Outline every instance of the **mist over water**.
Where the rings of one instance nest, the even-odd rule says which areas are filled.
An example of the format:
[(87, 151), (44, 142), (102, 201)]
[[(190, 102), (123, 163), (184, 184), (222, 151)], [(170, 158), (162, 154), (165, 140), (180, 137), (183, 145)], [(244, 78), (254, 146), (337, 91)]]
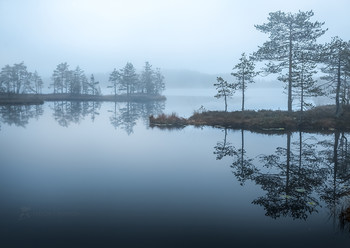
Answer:
[[(342, 169), (337, 175), (339, 185), (333, 186), (332, 155), (335, 135), (302, 134), (303, 154), (299, 158), (299, 144), (300, 138), (299, 133), (270, 135), (208, 127), (197, 128), (193, 127), (167, 131), (148, 127), (148, 115), (176, 110), (180, 116), (187, 116), (200, 104), (213, 109), (222, 109), (222, 102), (204, 95), (211, 90), (202, 90), (192, 95), (188, 94), (180, 96), (176, 90), (168, 90), (167, 95), (168, 101), (150, 104), (130, 103), (111, 103), (55, 102), (19, 109), (22, 117), (4, 119), (7, 110), (2, 106), (2, 121), (0, 134), (1, 178), (1, 198), (2, 236), (5, 243), (17, 245), (32, 244), (52, 244), (59, 246), (69, 242), (77, 246), (116, 245), (131, 247), (149, 246), (156, 247), (191, 247), (195, 246), (210, 247), (217, 245), (224, 247), (235, 245), (250, 247), (258, 245), (277, 247), (288, 241), (287, 247), (308, 245), (341, 247), (349, 242), (348, 226), (342, 228), (337, 216), (348, 201), (346, 196), (333, 197), (331, 188), (340, 192), (348, 192), (348, 180), (343, 180), (349, 173), (347, 164), (337, 165)], [(290, 142), (290, 168), (287, 182), (285, 168), (263, 162), (270, 156), (275, 156), (276, 162), (286, 163), (287, 142)], [(324, 159), (311, 162), (312, 153)], [(339, 143), (344, 145), (346, 134), (340, 134)], [(12, 117), (17, 110), (11, 109)], [(26, 117), (22, 113), (32, 113)]]
[[(243, 53), (249, 56), (268, 40), (268, 32), (259, 32), (254, 26), (268, 22), (271, 12), (297, 13), (314, 10), (312, 21), (326, 22), (322, 28), (329, 30), (316, 42), (323, 44), (338, 36), (345, 41), (350, 40), (349, 17), (350, 2), (346, 0), (329, 1), (323, 0), (294, 1), (258, 0), (239, 1), (223, 0), (166, 0), (115, 0), (27, 0), (2, 0), (0, 4), (0, 99), (8, 97), (21, 98), (46, 94), (64, 99), (37, 104), (0, 102), (0, 247), (285, 247), (348, 247), (350, 239), (350, 158), (349, 133), (330, 128), (321, 133), (292, 132), (264, 130), (260, 133), (209, 126), (150, 127), (149, 117), (173, 113), (188, 119), (194, 112), (225, 111), (225, 100), (215, 98), (218, 92), (214, 85), (221, 76), (235, 92), (227, 101), (229, 112), (242, 109), (242, 92), (231, 74)], [(294, 67), (286, 68), (286, 60), (280, 64), (283, 68), (279, 75), (259, 73), (245, 91), (245, 110), (287, 110), (286, 77), (283, 72), (306, 69), (317, 81), (316, 86), (326, 83), (320, 70), (322, 66), (304, 63), (296, 52)], [(334, 103), (332, 88), (328, 88), (325, 96), (307, 97), (306, 103), (316, 106)], [(299, 86), (293, 86), (292, 108), (297, 111), (300, 107)], [(261, 71), (270, 61), (256, 61), (255, 71)], [(343, 87), (343, 101), (349, 101), (349, 88)], [(167, 100), (152, 101), (147, 97), (160, 99), (160, 92)], [(98, 98), (107, 97), (107, 102)]]

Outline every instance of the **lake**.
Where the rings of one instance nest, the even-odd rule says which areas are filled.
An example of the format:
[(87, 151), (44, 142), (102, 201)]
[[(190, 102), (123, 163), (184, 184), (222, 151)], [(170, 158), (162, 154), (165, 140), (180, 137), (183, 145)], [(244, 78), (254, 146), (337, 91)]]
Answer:
[[(0, 146), (1, 247), (90, 247), (347, 247), (350, 240), (350, 224), (341, 213), (350, 206), (350, 167), (348, 139), (350, 134), (338, 132), (323, 134), (297, 133), (260, 134), (247, 131), (205, 127), (188, 127), (172, 130), (151, 129), (148, 125), (148, 116), (153, 114), (177, 112), (180, 116), (188, 117), (202, 106), (207, 110), (224, 109), (223, 101), (213, 98), (211, 90), (199, 90), (181, 94), (181, 90), (167, 90), (167, 102), (144, 103), (111, 103), (52, 102), (39, 106), (0, 106), (1, 123)], [(274, 92), (278, 96), (273, 98), (263, 95), (257, 99), (247, 98), (246, 108), (284, 109), (285, 96)], [(235, 98), (230, 101), (229, 110), (240, 110), (240, 100)]]

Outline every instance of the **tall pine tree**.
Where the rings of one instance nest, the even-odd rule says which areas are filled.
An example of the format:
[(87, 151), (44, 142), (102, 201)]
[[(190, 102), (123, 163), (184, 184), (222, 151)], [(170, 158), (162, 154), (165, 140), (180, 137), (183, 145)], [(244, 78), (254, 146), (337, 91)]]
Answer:
[(314, 15), (313, 11), (299, 12), (294, 14), (277, 11), (269, 14), (268, 21), (267, 23), (260, 25), (255, 25), (256, 29), (269, 35), (269, 40), (262, 45), (255, 54), (256, 59), (260, 61), (268, 61), (264, 69), (266, 73), (279, 73), (279, 80), (287, 83), (288, 101), (288, 111), (292, 112), (292, 98), (293, 76), (293, 69), (295, 66), (298, 52), (306, 50), (314, 50), (317, 46), (315, 41), (327, 31), (321, 27), (325, 24), (321, 22), (311, 22), (310, 19)]

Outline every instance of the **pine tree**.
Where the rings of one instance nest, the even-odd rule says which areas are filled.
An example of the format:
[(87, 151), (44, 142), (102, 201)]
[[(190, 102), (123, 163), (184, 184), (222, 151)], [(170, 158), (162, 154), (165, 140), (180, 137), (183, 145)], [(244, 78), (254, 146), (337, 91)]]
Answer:
[(61, 63), (58, 65), (57, 66), (53, 73), (52, 77), (53, 83), (50, 85), (52, 85), (54, 89), (54, 93), (68, 93), (69, 77), (70, 72), (69, 69), (69, 65), (65, 62), (66, 63)]
[(350, 42), (344, 42), (340, 37), (334, 37), (331, 42), (326, 44), (324, 48), (323, 58), (323, 62), (326, 66), (322, 68), (322, 72), (327, 75), (321, 78), (327, 81), (326, 87), (331, 89), (331, 93), (335, 94), (336, 114), (335, 112), (336, 118), (340, 116), (342, 112), (342, 106), (345, 101), (346, 103), (346, 94), (342, 94), (347, 87), (347, 78), (350, 74), (349, 69), (350, 65)]
[(137, 85), (139, 81), (138, 78), (138, 76), (134, 67), (132, 63), (128, 62), (124, 68), (120, 70), (121, 72), (121, 77), (120, 88), (121, 90), (125, 90), (127, 95), (133, 94), (137, 88)]
[(32, 75), (31, 78), (32, 83), (33, 81), (33, 91), (37, 94), (41, 94), (42, 92), (43, 82), (41, 78), (38, 74), (36, 70)]
[(112, 84), (107, 87), (108, 88), (113, 88), (114, 95), (116, 96), (117, 94), (117, 90), (119, 85), (121, 81), (121, 73), (115, 69), (114, 69), (112, 73), (110, 74), (109, 81)]
[(140, 80), (142, 90), (140, 91), (144, 92), (143, 91), (148, 94), (154, 94), (155, 92), (154, 77), (155, 77), (153, 69), (152, 71), (152, 66), (149, 62), (145, 62), (144, 71), (142, 71)]
[(26, 82), (29, 80), (29, 74), (27, 70), (27, 68), (24, 64), (24, 62), (22, 62), (18, 64), (14, 64), (13, 68), (12, 69), (12, 74), (13, 92), (17, 94), (21, 93), (25, 93), (25, 85), (29, 83)]
[(293, 92), (295, 96), (299, 98), (300, 103), (300, 107), (301, 117), (306, 107), (313, 106), (309, 103), (307, 103), (306, 98), (310, 97), (314, 97), (318, 96), (323, 95), (321, 88), (317, 85), (317, 81), (313, 77), (317, 72), (316, 70), (317, 64), (315, 61), (315, 55), (311, 52), (305, 52), (303, 51), (298, 54), (298, 58), (294, 64), (292, 75), (293, 83)]
[(255, 66), (254, 62), (251, 58), (247, 58), (246, 54), (244, 52), (241, 56), (240, 61), (233, 69), (235, 71), (230, 74), (235, 77), (237, 81), (236, 84), (237, 89), (238, 89), (242, 91), (242, 111), (244, 111), (245, 97), (245, 91), (247, 88), (247, 84), (250, 83), (254, 83), (254, 77), (258, 74), (255, 70)]
[(155, 74), (154, 77), (154, 92), (155, 94), (159, 94), (163, 91), (165, 90), (164, 76), (161, 73), (160, 68), (156, 68)]
[(233, 94), (235, 90), (234, 85), (232, 84), (230, 84), (221, 77), (217, 77), (217, 83), (214, 84), (217, 90), (217, 94), (214, 96), (217, 98), (224, 98), (225, 106), (225, 112), (227, 112), (227, 98), (231, 97)]
[(95, 81), (95, 78), (93, 74), (91, 74), (89, 85), (89, 86), (91, 90), (91, 94), (94, 95), (99, 95), (100, 93), (99, 81)]
[(77, 66), (75, 70), (70, 73), (70, 78), (68, 79), (69, 83), (69, 93), (74, 94), (81, 94), (82, 86), (82, 82), (87, 80), (83, 70), (78, 66)]
[(266, 68), (264, 68), (266, 73), (277, 73), (280, 75), (278, 79), (283, 82), (287, 83), (288, 95), (288, 111), (292, 111), (292, 97), (293, 75), (293, 71), (296, 61), (296, 53), (306, 50), (315, 50), (317, 46), (315, 41), (327, 31), (321, 28), (325, 23), (317, 22), (311, 22), (310, 18), (314, 15), (313, 11), (304, 12), (300, 11), (294, 14), (277, 11), (269, 14), (268, 23), (260, 25), (255, 25), (256, 29), (264, 33), (269, 34), (269, 40), (262, 45), (255, 54), (255, 58), (260, 61), (267, 60)]
[(7, 65), (1, 69), (0, 76), (0, 89), (2, 93), (11, 93), (12, 79), (13, 72), (12, 74), (12, 72), (13, 68), (9, 65)]

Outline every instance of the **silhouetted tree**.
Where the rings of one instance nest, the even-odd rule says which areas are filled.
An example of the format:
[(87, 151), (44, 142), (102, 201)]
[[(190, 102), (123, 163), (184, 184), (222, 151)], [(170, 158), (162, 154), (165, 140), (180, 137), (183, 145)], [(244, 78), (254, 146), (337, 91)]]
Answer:
[(233, 94), (235, 90), (234, 85), (229, 83), (226, 81), (221, 77), (217, 77), (217, 83), (214, 84), (217, 90), (217, 94), (214, 96), (217, 98), (224, 98), (225, 106), (225, 112), (227, 112), (227, 98), (231, 97)]
[(298, 58), (298, 52), (303, 51), (314, 50), (318, 47), (316, 44), (316, 39), (323, 35), (327, 31), (321, 28), (325, 23), (317, 22), (311, 22), (310, 18), (314, 15), (313, 11), (302, 12), (300, 11), (294, 14), (277, 11), (269, 14), (268, 23), (260, 25), (255, 25), (256, 29), (264, 33), (269, 34), (269, 40), (263, 44), (255, 54), (255, 58), (260, 61), (265, 60), (269, 61), (264, 69), (266, 73), (277, 73), (280, 75), (278, 79), (283, 82), (287, 82), (288, 96), (288, 111), (292, 111), (292, 98), (293, 76), (293, 69)]
[(156, 68), (154, 82), (155, 94), (159, 94), (165, 90), (164, 76), (161, 73), (160, 68)]
[(155, 86), (154, 82), (155, 78), (154, 71), (152, 70), (152, 66), (149, 62), (145, 62), (144, 70), (142, 71), (140, 80), (142, 92), (144, 92), (148, 94), (154, 94), (155, 92)]
[(33, 88), (32, 90), (37, 94), (41, 94), (42, 92), (43, 82), (41, 78), (38, 74), (36, 70), (31, 76), (31, 80), (33, 83)]
[[(342, 106), (346, 101), (347, 96), (346, 91), (348, 86), (346, 82), (347, 78), (350, 74), (349, 68), (350, 66), (350, 43), (344, 41), (338, 37), (334, 37), (331, 42), (326, 44), (324, 48), (324, 52), (323, 61), (325, 66), (321, 71), (327, 75), (322, 77), (322, 79), (327, 81), (326, 86), (331, 89), (331, 93), (335, 94), (336, 112), (336, 116), (339, 117), (342, 111)], [(345, 92), (341, 90), (344, 88)]]
[(101, 93), (100, 87), (99, 85), (99, 81), (95, 81), (95, 78), (93, 74), (91, 74), (90, 81), (88, 84), (90, 91), (92, 95), (100, 95)]
[(78, 66), (77, 66), (75, 70), (71, 72), (69, 80), (69, 93), (72, 94), (81, 94), (83, 82), (86, 84), (87, 80), (83, 70)]
[(13, 66), (7, 65), (1, 69), (0, 76), (0, 93), (16, 94), (35, 93), (40, 93), (43, 85), (43, 81), (36, 71), (33, 73), (29, 72), (23, 62), (14, 65)]
[(317, 64), (315, 59), (316, 55), (312, 52), (304, 51), (300, 51), (302, 52), (297, 53), (298, 55), (295, 63), (293, 67), (292, 77), (293, 83), (293, 92), (295, 96), (299, 97), (300, 103), (300, 107), (301, 117), (305, 107), (309, 107), (313, 105), (306, 102), (306, 98), (310, 97), (314, 97), (318, 96), (323, 95), (321, 88), (316, 84), (317, 82), (313, 77), (317, 72), (316, 70)]
[(121, 73), (115, 69), (114, 69), (112, 73), (110, 74), (109, 81), (111, 84), (111, 85), (107, 87), (109, 88), (113, 88), (114, 95), (116, 96), (117, 94), (117, 90), (121, 81)]
[(134, 67), (132, 63), (128, 62), (124, 68), (120, 70), (121, 79), (120, 82), (120, 90), (122, 90), (126, 91), (126, 94), (129, 95), (135, 93), (135, 91), (137, 88), (138, 80), (138, 76)]
[(245, 91), (247, 87), (247, 84), (252, 83), (254, 83), (254, 77), (258, 74), (255, 70), (255, 66), (254, 61), (250, 58), (247, 57), (245, 53), (244, 52), (241, 56), (240, 61), (237, 65), (234, 66), (233, 70), (235, 71), (230, 74), (236, 78), (236, 88), (242, 91), (242, 111), (244, 111), (245, 95)]
[(53, 73), (52, 78), (53, 83), (51, 85), (53, 86), (54, 92), (55, 93), (68, 93), (68, 91), (70, 76), (69, 65), (65, 62), (66, 63), (62, 63), (58, 64), (56, 68)]

